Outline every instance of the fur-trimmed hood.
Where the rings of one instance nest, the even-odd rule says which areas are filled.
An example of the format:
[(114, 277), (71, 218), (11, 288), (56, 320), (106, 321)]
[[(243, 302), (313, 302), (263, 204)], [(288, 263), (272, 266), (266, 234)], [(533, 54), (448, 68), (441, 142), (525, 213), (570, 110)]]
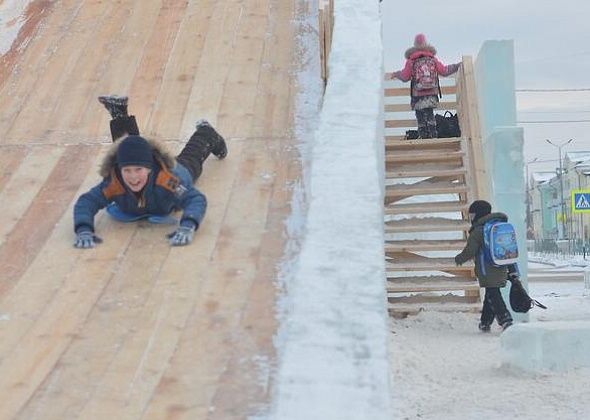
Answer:
[(437, 51), (436, 50), (432, 45), (428, 44), (419, 46), (418, 47), (414, 46), (406, 50), (405, 54), (405, 58), (408, 59), (415, 53), (421, 51), (427, 52), (433, 54), (431, 55), (435, 56)]
[[(153, 139), (145, 138), (152, 148), (154, 161), (160, 165), (164, 165), (169, 172), (175, 167), (176, 163), (175, 159), (171, 153), (167, 151), (165, 146), (160, 142)], [(104, 158), (99, 170), (100, 177), (107, 178), (111, 173), (117, 166), (117, 151), (121, 140), (117, 140), (111, 147)]]

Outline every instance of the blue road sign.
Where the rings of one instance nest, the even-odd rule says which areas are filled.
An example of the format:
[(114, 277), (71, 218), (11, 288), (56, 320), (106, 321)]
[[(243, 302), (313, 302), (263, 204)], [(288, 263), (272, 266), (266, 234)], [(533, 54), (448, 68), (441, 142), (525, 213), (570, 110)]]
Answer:
[(572, 213), (581, 213), (590, 212), (590, 191), (586, 190), (572, 190)]

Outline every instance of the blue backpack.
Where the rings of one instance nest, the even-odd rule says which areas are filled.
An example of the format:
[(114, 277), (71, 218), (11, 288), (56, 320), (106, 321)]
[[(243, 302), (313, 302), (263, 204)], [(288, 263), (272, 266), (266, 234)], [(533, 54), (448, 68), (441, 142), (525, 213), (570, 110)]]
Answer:
[(518, 259), (518, 250), (516, 233), (513, 225), (507, 222), (490, 221), (485, 223), (483, 229), (484, 244), (482, 252), (484, 258), (491, 266), (500, 267), (510, 265), (516, 263)]

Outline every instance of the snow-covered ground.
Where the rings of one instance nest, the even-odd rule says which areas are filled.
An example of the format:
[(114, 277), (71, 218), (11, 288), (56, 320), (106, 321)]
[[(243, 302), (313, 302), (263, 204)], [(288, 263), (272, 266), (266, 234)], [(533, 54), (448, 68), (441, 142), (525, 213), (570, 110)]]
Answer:
[[(481, 334), (477, 328), (479, 314), (460, 314), (422, 313), (418, 316), (400, 320), (392, 319), (390, 323), (390, 359), (392, 371), (392, 399), (394, 419), (502, 419), (506, 418), (529, 419), (590, 419), (590, 369), (577, 369), (564, 372), (545, 371), (531, 374), (503, 365), (500, 338), (501, 333), (497, 325), (491, 334)], [(535, 308), (530, 311), (530, 322), (565, 320), (590, 320), (590, 298), (584, 288), (582, 268), (561, 261), (560, 268), (545, 264), (530, 264), (529, 269), (529, 291), (531, 296), (547, 306), (547, 310)]]

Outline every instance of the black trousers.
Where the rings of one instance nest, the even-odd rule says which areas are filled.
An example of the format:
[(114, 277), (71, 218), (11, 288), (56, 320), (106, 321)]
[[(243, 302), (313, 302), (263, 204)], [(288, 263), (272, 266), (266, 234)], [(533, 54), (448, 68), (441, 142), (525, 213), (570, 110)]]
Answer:
[[(203, 163), (211, 153), (211, 145), (214, 140), (215, 131), (212, 127), (202, 126), (196, 131), (195, 131), (176, 159), (178, 163), (182, 164), (190, 173), (194, 182), (198, 179), (202, 172), (202, 167)], [(111, 120), (110, 125), (110, 129), (113, 142), (124, 136), (131, 135), (139, 135), (139, 129), (136, 120), (134, 116), (122, 117)]]
[(495, 318), (500, 326), (504, 326), (507, 322), (512, 321), (512, 317), (503, 299), (500, 288), (496, 287), (485, 288), (485, 294), (481, 317), (481, 323), (485, 325), (491, 325)]
[(420, 138), (437, 138), (438, 136), (435, 117), (433, 108), (425, 108), (423, 109), (416, 109), (415, 111), (417, 122), (418, 127), (418, 131)]

